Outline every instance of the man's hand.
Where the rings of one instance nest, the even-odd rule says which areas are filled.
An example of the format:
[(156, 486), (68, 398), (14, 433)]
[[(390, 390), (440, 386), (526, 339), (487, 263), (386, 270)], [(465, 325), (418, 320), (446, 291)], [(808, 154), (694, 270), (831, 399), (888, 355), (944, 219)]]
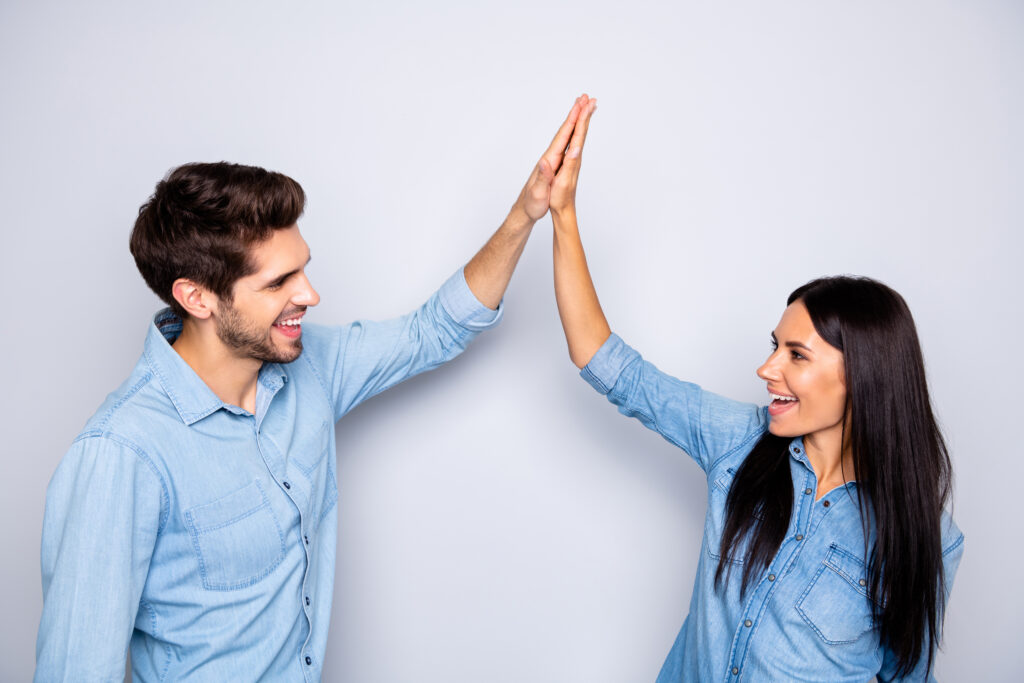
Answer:
[(578, 109), (577, 118), (560, 167), (552, 182), (549, 197), (549, 206), (554, 216), (568, 212), (575, 213), (575, 197), (581, 162), (581, 157), (591, 116), (596, 108), (598, 101), (583, 94), (573, 109)]
[[(585, 122), (581, 133), (579, 125), (582, 114), (589, 120), (595, 101), (582, 94), (576, 101), (548, 148), (543, 154), (503, 224), (464, 268), (465, 280), (475, 297), (488, 308), (496, 309), (499, 305), (534, 224), (547, 213), (555, 190), (564, 198), (569, 183), (573, 198), (579, 165), (579, 155), (585, 135)], [(569, 154), (573, 154), (573, 162), (559, 185), (559, 177), (565, 172)]]
[(539, 161), (524, 187), (516, 203), (531, 221), (536, 221), (543, 217), (548, 211), (553, 182), (563, 162), (563, 158), (581, 113), (584, 109), (588, 100), (586, 94), (577, 98), (568, 115)]

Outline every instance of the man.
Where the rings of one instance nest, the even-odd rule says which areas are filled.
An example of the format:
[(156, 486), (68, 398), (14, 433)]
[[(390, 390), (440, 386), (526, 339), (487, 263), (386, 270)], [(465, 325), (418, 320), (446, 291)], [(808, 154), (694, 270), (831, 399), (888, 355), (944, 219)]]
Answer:
[(325, 654), (336, 549), (336, 457), (332, 425), (362, 400), (457, 356), (478, 332), (498, 323), (503, 294), (534, 223), (547, 212), (550, 188), (567, 147), (582, 106), (578, 99), (499, 229), (465, 267), (454, 274), (421, 308), (399, 319), (379, 323), (359, 322), (338, 328), (303, 325), (303, 314), (320, 300), (304, 272), (311, 254), (295, 223), (304, 209), (305, 193), (291, 178), (257, 168), (227, 164), (188, 164), (171, 172), (141, 209), (131, 239), (131, 251), (147, 284), (170, 306), (155, 316), (135, 370), (89, 421), (60, 464), (48, 488), (41, 553), (44, 605), (37, 644), (36, 680), (121, 680), (130, 645), (134, 680), (319, 680)]

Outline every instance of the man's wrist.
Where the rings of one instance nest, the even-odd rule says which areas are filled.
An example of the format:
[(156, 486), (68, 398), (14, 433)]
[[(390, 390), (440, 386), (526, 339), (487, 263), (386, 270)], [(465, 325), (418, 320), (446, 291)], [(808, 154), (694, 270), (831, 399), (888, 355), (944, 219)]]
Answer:
[(518, 200), (510, 210), (505, 222), (506, 226), (517, 231), (529, 231), (538, 220), (533, 218), (528, 214), (522, 201)]

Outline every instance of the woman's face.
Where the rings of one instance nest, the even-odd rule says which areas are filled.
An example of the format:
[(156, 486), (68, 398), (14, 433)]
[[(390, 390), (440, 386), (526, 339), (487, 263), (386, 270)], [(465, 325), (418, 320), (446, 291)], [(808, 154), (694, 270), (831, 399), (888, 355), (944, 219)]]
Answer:
[(774, 350), (767, 360), (757, 371), (758, 376), (767, 382), (767, 389), (771, 395), (769, 432), (778, 436), (791, 437), (824, 434), (833, 430), (841, 434), (846, 405), (846, 393), (843, 354), (819, 336), (802, 301), (798, 300), (786, 308), (778, 325), (772, 335)]

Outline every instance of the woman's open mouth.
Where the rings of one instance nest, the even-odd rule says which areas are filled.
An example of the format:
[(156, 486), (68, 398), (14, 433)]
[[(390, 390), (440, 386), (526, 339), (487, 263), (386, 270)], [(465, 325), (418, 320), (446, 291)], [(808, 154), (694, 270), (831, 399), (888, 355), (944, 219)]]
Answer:
[(798, 403), (798, 399), (792, 396), (777, 394), (769, 392), (771, 399), (768, 409), (770, 416), (776, 416), (781, 414), (792, 408)]

